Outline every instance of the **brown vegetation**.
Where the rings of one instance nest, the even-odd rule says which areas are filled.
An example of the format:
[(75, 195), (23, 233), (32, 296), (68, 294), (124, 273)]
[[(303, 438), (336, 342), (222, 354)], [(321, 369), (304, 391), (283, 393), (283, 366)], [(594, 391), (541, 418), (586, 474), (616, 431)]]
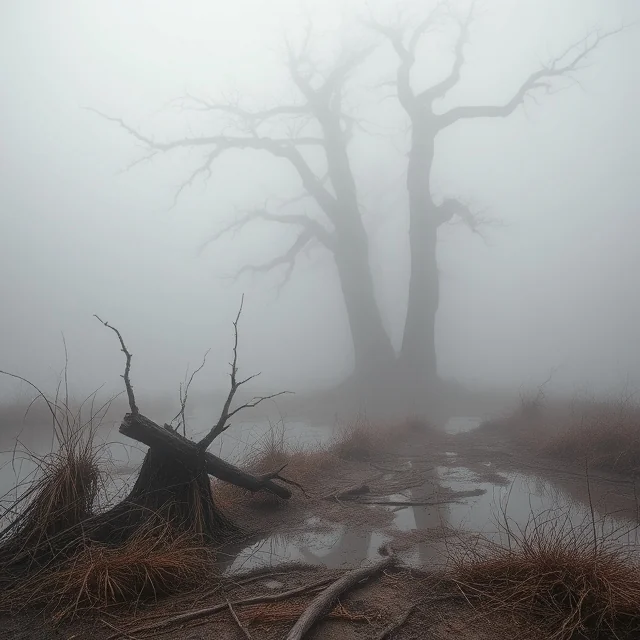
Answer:
[(636, 475), (640, 470), (640, 406), (627, 397), (607, 400), (579, 400), (541, 404), (533, 400), (525, 398), (514, 412), (503, 418), (485, 423), (481, 427), (483, 431), (496, 433), (541, 454), (582, 465), (587, 462), (591, 468), (628, 475)]
[(114, 605), (123, 605), (133, 609), (143, 602), (199, 585), (212, 570), (214, 558), (212, 550), (202, 544), (200, 539), (176, 532), (168, 523), (159, 523), (157, 527), (139, 531), (122, 545), (88, 544), (66, 562), (30, 576), (15, 589), (3, 594), (0, 605), (4, 611), (11, 612), (30, 606), (46, 611), (56, 620), (70, 619), (88, 611), (101, 611)]
[[(324, 492), (321, 479), (343, 461), (361, 462), (371, 460), (388, 452), (396, 442), (431, 428), (426, 422), (417, 418), (411, 418), (399, 423), (386, 426), (373, 425), (361, 416), (344, 426), (338, 427), (333, 437), (325, 444), (310, 446), (288, 440), (284, 424), (271, 425), (269, 431), (256, 442), (242, 461), (242, 466), (258, 476), (274, 469), (286, 470), (288, 480), (302, 487), (310, 493)], [(213, 481), (215, 501), (222, 509), (231, 509), (240, 502), (256, 505), (281, 505), (285, 503), (270, 493), (250, 493), (230, 484)]]
[(640, 626), (640, 569), (627, 551), (596, 534), (595, 522), (576, 527), (567, 520), (560, 520), (543, 514), (531, 519), (526, 527), (515, 531), (505, 524), (508, 543), (501, 545), (485, 541), (464, 544), (452, 553), (454, 583), (469, 599), (476, 599), (493, 613), (507, 613), (525, 621), (533, 616), (547, 631), (551, 640), (568, 640), (574, 638), (617, 638)]

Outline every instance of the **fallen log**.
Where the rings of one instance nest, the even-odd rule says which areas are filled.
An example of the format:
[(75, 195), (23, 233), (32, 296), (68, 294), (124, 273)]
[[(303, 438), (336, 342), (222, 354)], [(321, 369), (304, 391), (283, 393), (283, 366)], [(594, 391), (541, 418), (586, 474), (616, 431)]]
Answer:
[(314, 598), (297, 621), (287, 636), (285, 640), (301, 640), (305, 635), (318, 620), (329, 612), (339, 596), (363, 580), (377, 574), (396, 561), (389, 547), (385, 547), (384, 551), (385, 555), (372, 564), (350, 571), (331, 584)]
[(203, 464), (208, 474), (222, 480), (253, 492), (264, 490), (268, 491), (283, 499), (291, 498), (291, 491), (287, 488), (275, 483), (270, 475), (262, 476), (255, 476), (216, 456), (208, 451), (204, 451), (194, 442), (186, 438), (173, 429), (160, 426), (140, 413), (130, 413), (125, 416), (119, 428), (120, 433), (149, 447), (173, 456), (189, 466), (195, 466), (199, 463)]

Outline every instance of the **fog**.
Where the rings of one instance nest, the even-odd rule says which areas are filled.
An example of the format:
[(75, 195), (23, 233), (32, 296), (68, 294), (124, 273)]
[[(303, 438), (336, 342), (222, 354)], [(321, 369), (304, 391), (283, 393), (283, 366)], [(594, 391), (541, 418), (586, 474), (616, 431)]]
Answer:
[[(134, 356), (133, 380), (139, 390), (174, 393), (188, 366), (195, 367), (210, 347), (209, 365), (196, 382), (199, 389), (224, 386), (233, 338), (232, 322), (244, 292), (245, 305), (240, 327), (240, 367), (244, 373), (262, 372), (261, 385), (300, 389), (335, 383), (349, 375), (353, 362), (350, 333), (334, 265), (321, 249), (300, 256), (289, 282), (279, 290), (284, 271), (232, 277), (241, 266), (267, 261), (287, 249), (295, 238), (290, 229), (257, 221), (202, 248), (202, 244), (234, 220), (239, 210), (262, 205), (267, 198), (292, 198), (301, 192), (300, 180), (285, 163), (252, 150), (226, 152), (214, 161), (210, 179), (200, 176), (175, 196), (203, 160), (198, 150), (163, 153), (130, 167), (148, 151), (124, 129), (87, 108), (118, 118), (157, 141), (220, 133), (220, 125), (176, 100), (189, 94), (220, 102), (240, 96), (246, 109), (292, 101), (294, 91), (287, 75), (285, 37), (299, 43), (309, 18), (315, 30), (310, 46), (327, 64), (341, 43), (356, 48), (378, 41), (373, 57), (349, 79), (349, 105), (366, 125), (355, 131), (350, 151), (371, 248), (371, 266), (383, 320), (396, 349), (400, 348), (407, 305), (408, 241), (406, 158), (409, 147), (406, 115), (376, 86), (392, 77), (397, 61), (390, 46), (357, 21), (369, 13), (365, 2), (273, 0), (213, 3), (202, 0), (9, 1), (0, 5), (0, 269), (0, 366), (51, 389), (64, 362), (61, 332), (67, 341), (72, 385), (81, 393), (106, 383), (108, 390), (121, 388), (122, 356), (114, 336), (93, 318), (94, 313), (120, 328)], [(601, 43), (572, 83), (561, 83), (562, 90), (527, 102), (508, 118), (474, 119), (451, 126), (438, 137), (432, 183), (434, 198), (457, 197), (503, 223), (483, 229), (484, 240), (461, 224), (441, 227), (438, 250), (441, 290), (435, 340), (441, 377), (507, 389), (542, 381), (557, 366), (554, 383), (566, 391), (584, 387), (597, 392), (640, 381), (639, 335), (640, 313), (636, 274), (640, 273), (638, 191), (640, 41), (635, 27)], [(472, 27), (461, 81), (436, 108), (507, 102), (527, 76), (596, 26), (611, 30), (640, 19), (640, 6), (633, 0), (487, 0)], [(455, 32), (443, 31), (422, 59), (417, 84), (444, 77), (452, 64)], [(394, 19), (394, 2), (370, 4), (379, 21)], [(6, 378), (0, 388), (5, 399), (21, 391)]]

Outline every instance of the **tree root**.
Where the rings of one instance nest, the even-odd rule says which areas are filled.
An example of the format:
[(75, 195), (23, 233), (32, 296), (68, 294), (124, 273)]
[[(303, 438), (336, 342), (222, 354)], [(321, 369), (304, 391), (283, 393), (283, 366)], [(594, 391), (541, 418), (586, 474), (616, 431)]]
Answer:
[(395, 558), (390, 548), (386, 546), (382, 551), (385, 555), (373, 564), (350, 571), (334, 582), (313, 599), (288, 634), (285, 640), (301, 640), (305, 635), (318, 620), (329, 612), (339, 596), (363, 580), (377, 574), (395, 562)]

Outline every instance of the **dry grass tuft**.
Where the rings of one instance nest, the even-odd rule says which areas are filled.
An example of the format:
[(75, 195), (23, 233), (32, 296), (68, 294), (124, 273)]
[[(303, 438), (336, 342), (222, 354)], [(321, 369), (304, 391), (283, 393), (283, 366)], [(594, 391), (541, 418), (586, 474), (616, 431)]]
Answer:
[[(287, 441), (285, 426), (281, 422), (278, 425), (272, 425), (268, 432), (254, 444), (251, 450), (242, 462), (242, 466), (254, 474), (259, 475), (265, 474), (281, 469), (285, 477), (307, 489), (312, 489), (319, 479), (319, 475), (332, 467), (337, 460), (330, 449), (321, 446), (314, 448), (307, 447), (299, 443)], [(265, 492), (251, 493), (224, 482), (214, 481), (214, 498), (220, 507), (229, 509), (242, 500), (249, 500), (252, 505), (283, 505), (287, 502), (270, 493)]]
[(466, 596), (477, 599), (493, 612), (505, 613), (526, 620), (532, 616), (542, 623), (553, 640), (567, 640), (575, 638), (617, 638), (631, 629), (640, 628), (640, 568), (632, 559), (630, 553), (606, 539), (596, 539), (595, 524), (590, 523), (577, 527), (566, 521), (540, 515), (532, 519), (524, 529), (507, 529), (508, 543), (501, 545), (485, 541), (471, 545), (462, 545), (462, 550), (454, 551), (452, 559), (454, 581)]
[(12, 611), (26, 607), (41, 608), (56, 620), (69, 620), (89, 611), (96, 612), (115, 605), (125, 605), (131, 609), (144, 602), (202, 584), (203, 577), (212, 571), (214, 557), (212, 551), (195, 538), (173, 532), (171, 526), (164, 523), (158, 527), (140, 532), (118, 547), (94, 544), (86, 546), (63, 564), (52, 569), (35, 574), (20, 584), (16, 589), (3, 593), (0, 602), (1, 610)]
[(554, 457), (569, 460), (588, 460), (591, 467), (627, 475), (637, 475), (640, 471), (640, 408), (637, 404), (624, 400), (593, 402), (581, 407), (579, 413), (575, 410), (563, 429), (560, 429), (544, 443), (544, 452)]
[[(51, 453), (41, 457), (29, 454), (36, 465), (36, 473), (27, 481), (27, 488), (12, 502), (5, 515), (12, 519), (0, 533), (0, 573), (5, 575), (14, 573), (16, 567), (20, 566), (20, 572), (28, 572), (55, 559), (59, 551), (54, 551), (54, 539), (90, 517), (93, 513), (98, 494), (103, 485), (103, 477), (101, 471), (101, 448), (96, 446), (94, 436), (111, 404), (112, 399), (98, 408), (94, 407), (95, 395), (89, 397), (75, 412), (69, 408), (68, 400), (45, 400), (52, 420), (53, 444)], [(85, 407), (88, 403), (90, 408), (87, 415)]]
[(394, 434), (392, 429), (384, 429), (372, 425), (365, 419), (360, 417), (354, 421), (339, 429), (332, 442), (331, 449), (338, 457), (347, 460), (367, 460), (379, 454), (387, 451), (390, 447)]
[(618, 399), (557, 401), (553, 404), (541, 406), (533, 410), (525, 403), (508, 416), (482, 424), (480, 429), (498, 434), (544, 455), (570, 462), (579, 461), (582, 465), (586, 459), (591, 468), (627, 475), (637, 475), (640, 471), (640, 405), (627, 396)]

